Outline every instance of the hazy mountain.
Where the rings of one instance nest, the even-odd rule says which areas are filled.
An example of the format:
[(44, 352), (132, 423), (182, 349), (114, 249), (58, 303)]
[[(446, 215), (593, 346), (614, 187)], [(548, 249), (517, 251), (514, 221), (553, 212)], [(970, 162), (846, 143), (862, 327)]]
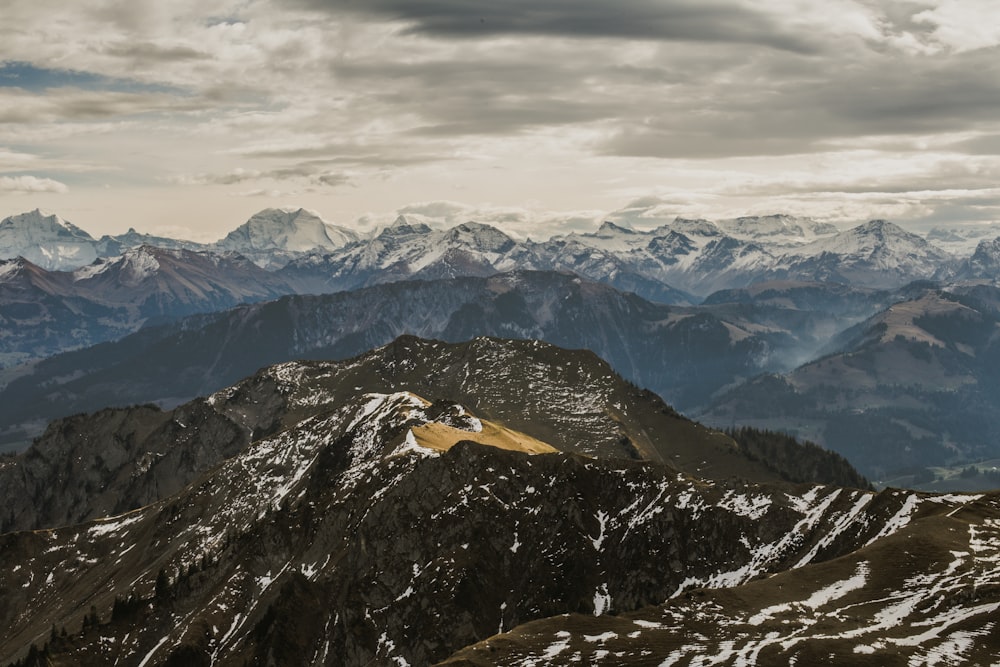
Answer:
[(352, 230), (326, 222), (315, 212), (300, 208), (268, 208), (257, 213), (212, 246), (213, 249), (236, 252), (250, 258), (263, 268), (278, 269), (292, 259), (303, 254), (327, 252), (342, 247), (358, 240), (358, 234)]
[(720, 290), (742, 288), (757, 282), (779, 280), (834, 282), (869, 288), (895, 288), (917, 279), (932, 277), (954, 258), (925, 240), (887, 221), (875, 220), (839, 233), (829, 225), (783, 216), (751, 217), (715, 223), (709, 221), (678, 219), (670, 224), (645, 233), (607, 225), (596, 234), (573, 234), (536, 245), (536, 251), (542, 261), (548, 260), (555, 268), (577, 272), (599, 280), (593, 272), (588, 274), (580, 268), (593, 263), (592, 254), (596, 253), (604, 265), (701, 296)]
[(1000, 237), (990, 240), (983, 240), (978, 243), (972, 256), (958, 263), (954, 270), (948, 273), (948, 278), (958, 281), (967, 280), (988, 280), (995, 281), (1000, 279)]
[(928, 288), (835, 337), (828, 354), (785, 375), (760, 377), (721, 396), (699, 417), (715, 425), (745, 424), (785, 430), (843, 453), (868, 476), (878, 479), (886, 473), (1000, 455), (996, 444), (1000, 435), (1000, 365), (998, 289), (983, 285), (962, 295)]
[[(356, 355), (406, 333), (458, 342), (480, 335), (540, 339), (565, 347), (591, 349), (626, 377), (682, 408), (703, 403), (720, 388), (768, 370), (786, 369), (785, 363), (801, 343), (786, 331), (728, 322), (700, 308), (679, 308), (656, 303), (569, 275), (546, 272), (518, 272), (482, 278), (462, 278), (434, 281), (407, 281), (324, 296), (290, 297), (212, 315), (198, 316), (173, 325), (145, 329), (119, 341), (42, 360), (0, 392), (0, 424), (4, 429), (62, 415), (109, 406), (154, 401), (168, 405), (215, 390), (254, 372), (263, 365), (299, 358), (341, 358)], [(8, 433), (7, 442), (25, 438)]]
[(22, 254), (46, 267), (54, 250), (40, 247), (39, 232), (24, 229), (50, 229), (46, 238), (78, 232), (84, 236), (59, 250), (60, 267), (84, 265), (97, 256), (114, 255), (138, 244), (241, 253), (268, 270), (275, 270), (300, 293), (327, 293), (400, 280), (489, 275), (518, 269), (568, 271), (664, 303), (688, 304), (715, 291), (745, 287), (759, 281), (783, 280), (836, 282), (871, 288), (894, 288), (913, 280), (954, 274), (955, 257), (894, 224), (878, 219), (838, 233), (831, 225), (785, 215), (754, 216), (716, 222), (680, 218), (653, 230), (639, 231), (605, 221), (596, 232), (557, 236), (545, 241), (518, 241), (492, 226), (470, 222), (448, 229), (434, 229), (422, 223), (412, 223), (402, 216), (376, 235), (362, 238), (354, 231), (325, 222), (317, 214), (301, 209), (264, 209), (216, 243), (205, 246), (129, 232), (95, 241), (87, 234), (54, 218), (41, 225), (37, 211), (7, 220), (25, 219), (8, 227), (21, 229), (9, 243), (8, 255)]
[(706, 297), (700, 309), (746, 331), (784, 333), (791, 340), (775, 353), (788, 370), (813, 359), (830, 346), (831, 340), (846, 329), (869, 318), (892, 304), (907, 299), (906, 295), (898, 291), (876, 290), (835, 283), (777, 281), (757, 283), (745, 288), (719, 291)]
[(117, 235), (104, 235), (97, 241), (97, 252), (100, 257), (115, 257), (123, 254), (131, 249), (147, 246), (173, 250), (181, 250), (206, 251), (210, 250), (210, 246), (206, 244), (137, 232), (134, 228), (129, 228), (126, 233)]
[[(659, 650), (655, 631), (673, 629), (680, 633), (730, 612), (749, 626), (743, 610), (755, 605), (761, 624), (805, 628), (814, 611), (870, 586), (892, 590), (892, 579), (913, 573), (898, 604), (879, 599), (824, 622), (854, 628), (877, 624), (894, 628), (898, 618), (936, 619), (906, 650), (931, 649), (960, 629), (973, 631), (961, 646), (966, 654), (995, 650), (996, 640), (979, 627), (1000, 604), (995, 557), (996, 499), (982, 496), (932, 496), (809, 485), (768, 485), (692, 478), (668, 464), (620, 458), (621, 445), (601, 433), (660, 433), (653, 420), (671, 420), (680, 429), (651, 449), (669, 460), (680, 446), (713, 467), (734, 449), (699, 443), (706, 435), (612, 375), (589, 353), (561, 351), (535, 342), (479, 341), (457, 346), (407, 339), (348, 363), (286, 363), (164, 419), (153, 411), (122, 413), (121, 427), (92, 416), (122, 454), (143, 420), (195, 433), (224, 422), (252, 435), (238, 451), (166, 498), (118, 516), (54, 528), (0, 534), (1, 662), (34, 658), (68, 663), (117, 662), (150, 664), (429, 664), (528, 621), (559, 617), (564, 624), (554, 642), (539, 648), (541, 661), (569, 658), (557, 644), (574, 633), (581, 614), (614, 627), (629, 623), (628, 650)], [(750, 600), (743, 605), (699, 606), (701, 613), (649, 626), (619, 615), (661, 613), (647, 605), (700, 603), (711, 596)], [(785, 577), (766, 588), (804, 605), (776, 607), (750, 582)], [(84, 420), (61, 428), (79, 443), (98, 436)], [(139, 458), (111, 480), (145, 475), (150, 458)], [(368, 385), (388, 378), (412, 389), (373, 393)], [(532, 646), (500, 636), (496, 657)], [(720, 624), (710, 634), (685, 636), (686, 643), (709, 642), (732, 626)], [(133, 462), (141, 446), (120, 457)], [(198, 447), (179, 443), (197, 459)], [(468, 400), (443, 398), (456, 390)], [(102, 480), (88, 494), (100, 497)]]
[(0, 259), (10, 259), (21, 256), (38, 266), (51, 270), (59, 270), (75, 268), (92, 262), (98, 255), (96, 248), (97, 241), (83, 230), (55, 215), (46, 215), (37, 208), (29, 212), (7, 217), (0, 221)]
[(278, 278), (238, 256), (140, 246), (114, 258), (103, 258), (72, 272), (47, 271), (23, 259), (0, 261), (0, 326), (5, 334), (0, 339), (0, 363), (6, 366), (121, 337), (152, 321), (175, 318), (194, 313), (221, 310), (240, 303), (274, 298), (292, 290)]
[(787, 244), (799, 244), (814, 240), (819, 237), (832, 236), (841, 231), (835, 226), (828, 223), (821, 223), (810, 219), (781, 214), (763, 216), (747, 216), (721, 221), (718, 226), (730, 236), (751, 240), (769, 240)]

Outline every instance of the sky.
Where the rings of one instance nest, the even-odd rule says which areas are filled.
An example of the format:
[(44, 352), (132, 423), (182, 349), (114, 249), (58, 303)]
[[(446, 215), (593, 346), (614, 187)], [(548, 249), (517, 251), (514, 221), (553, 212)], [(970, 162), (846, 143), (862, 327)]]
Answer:
[(402, 214), (435, 225), (477, 220), (532, 239), (596, 227), (604, 218), (646, 229), (681, 216), (713, 219), (780, 212), (846, 225), (882, 217), (916, 229), (1000, 220), (1000, 18), (995, 0), (411, 0), (4, 0), (0, 9), (0, 217), (39, 207), (58, 214), (95, 235), (138, 230), (201, 241), (217, 240), (261, 208), (288, 206), (312, 208), (330, 222), (366, 232)]

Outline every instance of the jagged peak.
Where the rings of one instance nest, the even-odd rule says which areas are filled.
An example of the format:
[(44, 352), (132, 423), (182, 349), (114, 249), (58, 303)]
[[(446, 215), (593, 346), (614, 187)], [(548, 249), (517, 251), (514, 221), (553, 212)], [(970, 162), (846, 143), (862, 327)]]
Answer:
[(718, 225), (715, 223), (706, 219), (699, 218), (695, 219), (689, 219), (678, 216), (669, 226), (672, 231), (679, 231), (688, 234), (693, 234), (705, 236), (715, 236), (722, 233)]
[(396, 218), (392, 224), (385, 228), (380, 232), (379, 236), (398, 236), (414, 234), (425, 234), (432, 231), (430, 227), (424, 223), (412, 223), (402, 214)]
[(876, 234), (921, 238), (907, 231), (897, 224), (884, 219), (874, 219), (853, 228), (851, 231), (863, 234)]
[(603, 234), (624, 234), (633, 235), (637, 233), (634, 229), (626, 226), (620, 225), (608, 220), (604, 220), (596, 232), (600, 235)]
[(460, 229), (470, 231), (486, 231), (504, 234), (504, 232), (495, 226), (485, 223), (470, 220), (459, 224), (454, 229)]
[(981, 250), (986, 251), (996, 251), (1000, 250), (1000, 236), (993, 239), (983, 239), (977, 244), (976, 251), (977, 253)]
[(514, 245), (515, 241), (503, 231), (491, 225), (470, 221), (453, 227), (445, 234), (449, 242), (472, 246), (486, 251), (505, 251)]

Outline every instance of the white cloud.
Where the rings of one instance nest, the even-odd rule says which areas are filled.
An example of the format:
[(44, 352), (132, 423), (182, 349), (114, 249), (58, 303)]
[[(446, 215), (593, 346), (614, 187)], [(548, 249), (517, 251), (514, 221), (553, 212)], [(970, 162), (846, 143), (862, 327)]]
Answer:
[(922, 11), (914, 16), (915, 21), (933, 26), (933, 35), (937, 40), (958, 52), (1000, 46), (1000, 20), (998, 20), (998, 7), (995, 0), (940, 0), (935, 8)]
[(47, 178), (40, 178), (28, 175), (20, 176), (0, 176), (0, 193), (26, 194), (45, 193), (56, 193), (60, 194), (68, 192), (69, 188), (64, 184), (58, 181)]

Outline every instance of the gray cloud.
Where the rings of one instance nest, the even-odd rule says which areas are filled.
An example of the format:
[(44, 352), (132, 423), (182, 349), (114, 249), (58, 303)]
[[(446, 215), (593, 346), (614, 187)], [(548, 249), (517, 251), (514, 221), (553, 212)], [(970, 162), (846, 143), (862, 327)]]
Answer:
[[(334, 187), (350, 183), (350, 176), (344, 173), (330, 171), (311, 164), (302, 164), (266, 170), (238, 168), (227, 172), (189, 174), (179, 175), (169, 178), (170, 182), (180, 185), (234, 185), (265, 180), (280, 181), (299, 181), (313, 186)], [(265, 192), (265, 189), (254, 192)]]
[[(830, 143), (849, 138), (988, 130), (999, 126), (996, 111), (1000, 106), (1000, 63), (993, 53), (976, 52), (912, 60), (863, 51), (843, 63), (828, 57), (796, 61), (798, 66), (788, 71), (787, 59), (765, 58), (749, 66), (729, 68), (735, 76), (725, 85), (689, 82), (680, 87), (688, 93), (667, 99), (659, 113), (645, 105), (643, 119), (627, 113), (615, 120), (616, 129), (597, 148), (606, 154), (639, 156), (710, 159), (731, 156), (776, 155), (830, 151)], [(977, 152), (974, 141), (953, 148)]]
[(204, 60), (210, 58), (210, 54), (185, 44), (164, 45), (148, 41), (121, 41), (101, 47), (101, 53), (117, 58), (124, 58), (144, 62), (172, 62), (188, 60)]
[(952, 144), (949, 148), (956, 151), (972, 155), (983, 155), (1000, 156), (1000, 134), (985, 134), (977, 137)]
[(532, 35), (554, 37), (636, 39), (693, 42), (755, 44), (783, 50), (807, 53), (815, 51), (815, 41), (785, 29), (768, 16), (732, 2), (676, 0), (632, 0), (628, 2), (609, 2), (605, 0), (508, 0), (492, 3), (472, 3), (462, 0), (413, 1), (409, 0), (369, 0), (363, 3), (350, 0), (301, 0), (305, 5), (320, 9), (357, 12), (375, 17), (409, 22), (411, 32), (456, 38), (481, 38), (485, 36)]

